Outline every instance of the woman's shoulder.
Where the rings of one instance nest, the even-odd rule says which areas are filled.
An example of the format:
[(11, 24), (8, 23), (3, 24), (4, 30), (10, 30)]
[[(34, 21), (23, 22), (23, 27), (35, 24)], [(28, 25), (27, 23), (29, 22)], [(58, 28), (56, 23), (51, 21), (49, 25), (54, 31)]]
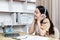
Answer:
[(45, 18), (43, 22), (49, 22), (49, 19), (47, 18)]

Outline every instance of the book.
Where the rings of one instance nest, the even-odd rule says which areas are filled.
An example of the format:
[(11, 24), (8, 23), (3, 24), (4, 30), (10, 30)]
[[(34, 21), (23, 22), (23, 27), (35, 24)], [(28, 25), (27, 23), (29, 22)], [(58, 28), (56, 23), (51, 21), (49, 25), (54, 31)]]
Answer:
[(48, 40), (50, 38), (46, 37), (36, 36), (27, 35), (23, 36), (20, 36), (15, 39), (26, 40)]

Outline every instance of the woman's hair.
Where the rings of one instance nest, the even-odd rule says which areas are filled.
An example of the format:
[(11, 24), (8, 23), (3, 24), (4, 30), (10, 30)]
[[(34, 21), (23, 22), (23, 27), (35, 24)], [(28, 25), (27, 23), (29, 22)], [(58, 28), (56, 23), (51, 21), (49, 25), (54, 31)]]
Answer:
[[(50, 19), (49, 14), (47, 10), (44, 6), (38, 6), (35, 8), (38, 8), (41, 13), (41, 14), (45, 14), (46, 16), (46, 18), (48, 18), (50, 22), (49, 34), (49, 35), (53, 34), (54, 36), (54, 26), (51, 20)], [(43, 20), (40, 22), (43, 23)], [(45, 12), (45, 10), (46, 10), (46, 11)]]

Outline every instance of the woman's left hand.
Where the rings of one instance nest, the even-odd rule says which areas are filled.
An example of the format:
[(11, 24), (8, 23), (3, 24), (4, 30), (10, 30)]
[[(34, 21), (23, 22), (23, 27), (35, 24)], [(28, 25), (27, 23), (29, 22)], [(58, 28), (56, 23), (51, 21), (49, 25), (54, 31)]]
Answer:
[(39, 21), (43, 20), (46, 16), (45, 17), (43, 13), (41, 16), (39, 16), (37, 20)]

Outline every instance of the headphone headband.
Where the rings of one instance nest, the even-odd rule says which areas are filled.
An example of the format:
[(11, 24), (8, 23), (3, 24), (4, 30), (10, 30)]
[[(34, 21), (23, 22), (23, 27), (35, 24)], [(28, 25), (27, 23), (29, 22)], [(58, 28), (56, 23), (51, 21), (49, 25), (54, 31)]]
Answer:
[(44, 14), (46, 15), (46, 7), (45, 10)]

